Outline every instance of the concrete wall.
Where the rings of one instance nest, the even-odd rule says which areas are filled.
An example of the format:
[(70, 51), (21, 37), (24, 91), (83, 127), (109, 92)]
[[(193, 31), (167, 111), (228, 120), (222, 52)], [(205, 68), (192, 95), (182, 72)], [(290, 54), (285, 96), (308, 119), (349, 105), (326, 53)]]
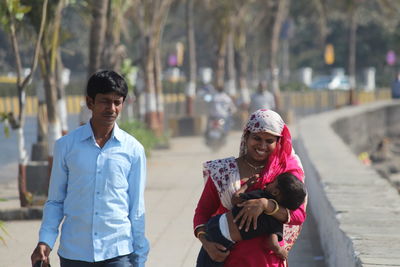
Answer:
[(371, 144), (374, 145), (384, 136), (400, 136), (400, 105), (394, 104), (385, 105), (381, 106), (369, 105), (360, 109), (359, 113), (343, 117), (335, 121), (332, 125), (332, 127), (348, 146), (357, 154), (371, 149)]
[(309, 206), (316, 218), (318, 229), (326, 260), (328, 266), (336, 267), (341, 266), (400, 266), (400, 196), (395, 188), (377, 174), (373, 168), (362, 164), (356, 157), (356, 153), (366, 148), (373, 137), (385, 134), (400, 135), (400, 102), (387, 101), (355, 107), (351, 107), (307, 117), (298, 123), (298, 142), (296, 149), (304, 165), (309, 195)]

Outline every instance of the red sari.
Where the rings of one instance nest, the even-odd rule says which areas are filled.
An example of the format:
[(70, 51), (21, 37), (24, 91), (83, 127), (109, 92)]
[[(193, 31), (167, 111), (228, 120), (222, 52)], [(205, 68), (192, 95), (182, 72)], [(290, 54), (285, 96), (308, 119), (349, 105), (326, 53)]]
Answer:
[[(283, 260), (275, 255), (273, 252), (266, 247), (266, 241), (264, 237), (258, 237), (253, 239), (240, 241), (232, 249), (229, 256), (225, 262), (224, 266), (229, 267), (279, 267), (287, 266)], [(211, 178), (208, 178), (202, 194), (195, 211), (194, 220), (194, 229), (206, 223), (213, 215), (225, 213), (229, 210), (221, 204), (219, 194), (214, 183)], [(296, 239), (300, 229), (297, 227), (292, 228), (292, 225), (301, 225), (306, 217), (304, 203), (299, 209), (290, 212), (290, 222), (284, 228), (284, 240), (280, 243), (289, 249), (290, 249)], [(258, 184), (248, 190), (249, 191), (260, 188), (260, 184)]]
[[(279, 134), (280, 137), (275, 150), (270, 156), (266, 165), (261, 175), (262, 179), (247, 191), (263, 188), (268, 183), (273, 182), (278, 175), (285, 172), (290, 172), (304, 182), (304, 173), (300, 161), (292, 148), (290, 132), (278, 114), (272, 111), (266, 110), (260, 110), (252, 114), (244, 130), (241, 143), (240, 156), (244, 155), (245, 147), (245, 141), (244, 137), (247, 131), (254, 132), (272, 131)], [(193, 222), (195, 230), (206, 223), (212, 216), (224, 213), (231, 209), (230, 197), (241, 185), (239, 170), (235, 158), (228, 158), (206, 162), (204, 165), (203, 176), (206, 182), (200, 199), (196, 208)], [(248, 240), (244, 240), (235, 244), (224, 264), (225, 267), (281, 267), (288, 266), (286, 262), (274, 254), (271, 250), (267, 248), (265, 237), (259, 237)], [(284, 226), (284, 236), (281, 245), (290, 250), (296, 240), (306, 216), (305, 208), (306, 203), (300, 206), (296, 211), (289, 211), (289, 219)]]

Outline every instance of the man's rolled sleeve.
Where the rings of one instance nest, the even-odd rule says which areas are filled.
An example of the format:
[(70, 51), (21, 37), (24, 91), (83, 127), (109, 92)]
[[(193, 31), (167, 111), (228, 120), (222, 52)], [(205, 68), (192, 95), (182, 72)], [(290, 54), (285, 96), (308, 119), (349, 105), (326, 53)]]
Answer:
[(65, 165), (63, 147), (61, 142), (57, 141), (54, 147), (54, 157), (50, 181), (48, 198), (45, 204), (43, 212), (43, 217), (41, 227), (39, 233), (39, 241), (47, 244), (51, 249), (53, 248), (59, 232), (58, 228), (63, 218), (64, 210), (63, 212), (64, 201), (66, 194), (68, 172)]
[(145, 236), (145, 214), (144, 193), (146, 181), (146, 159), (144, 149), (141, 145), (137, 150), (137, 157), (132, 163), (131, 169), (128, 180), (129, 180), (130, 211), (129, 217), (131, 221), (132, 228), (133, 244), (133, 253), (134, 257), (135, 267), (145, 266), (145, 264), (149, 250), (149, 244)]

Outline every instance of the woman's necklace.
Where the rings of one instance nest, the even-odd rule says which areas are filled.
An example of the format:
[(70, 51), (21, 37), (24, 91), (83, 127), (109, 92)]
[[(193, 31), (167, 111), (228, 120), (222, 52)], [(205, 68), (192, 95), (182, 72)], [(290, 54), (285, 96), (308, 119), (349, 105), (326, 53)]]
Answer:
[(255, 166), (247, 161), (244, 156), (243, 159), (245, 163), (256, 171), (262, 169), (264, 166), (265, 165)]

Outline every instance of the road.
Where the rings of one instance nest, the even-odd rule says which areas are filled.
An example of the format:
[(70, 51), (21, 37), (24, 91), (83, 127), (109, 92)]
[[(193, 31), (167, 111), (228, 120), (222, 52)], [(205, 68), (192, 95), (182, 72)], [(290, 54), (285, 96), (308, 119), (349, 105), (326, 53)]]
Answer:
[[(0, 123), (0, 146), (2, 150), (0, 154), (0, 168), (5, 171), (0, 171), (0, 184), (9, 182), (14, 179), (16, 179), (17, 167), (15, 162), (19, 162), (18, 161), (17, 136), (15, 131), (10, 130), (10, 135), (8, 138), (5, 134), (4, 129), (4, 125)], [(28, 155), (30, 155), (32, 146), (37, 140), (37, 122), (35, 117), (27, 117), (25, 121), (24, 133), (25, 141), (25, 147), (27, 151)], [(75, 129), (78, 125), (78, 115), (74, 115), (69, 117), (68, 123), (69, 129)]]

